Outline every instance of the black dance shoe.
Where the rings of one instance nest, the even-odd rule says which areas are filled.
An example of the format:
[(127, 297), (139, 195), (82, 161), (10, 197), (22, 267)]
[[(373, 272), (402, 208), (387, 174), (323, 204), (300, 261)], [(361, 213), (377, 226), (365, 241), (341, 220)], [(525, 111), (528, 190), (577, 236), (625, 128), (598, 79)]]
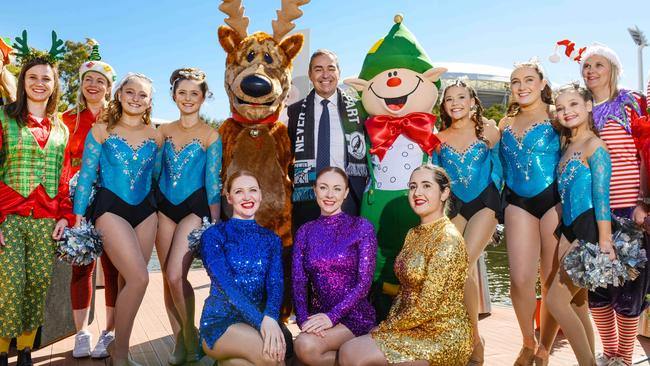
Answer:
[(3, 352), (4, 353), (0, 353), (0, 366), (8, 366), (8, 354)]
[(33, 366), (33, 364), (31, 356), (31, 350), (28, 348), (23, 349), (25, 350), (19, 351), (21, 350), (18, 351), (17, 364), (16, 366)]

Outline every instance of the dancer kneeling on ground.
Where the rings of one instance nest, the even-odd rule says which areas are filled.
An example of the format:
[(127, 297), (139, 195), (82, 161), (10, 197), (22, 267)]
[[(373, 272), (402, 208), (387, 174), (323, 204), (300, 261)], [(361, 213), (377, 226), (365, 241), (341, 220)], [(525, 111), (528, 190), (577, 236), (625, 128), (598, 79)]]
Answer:
[(255, 220), (255, 215), (260, 206), (262, 195), (257, 178), (249, 171), (238, 171), (231, 175), (226, 182), (225, 190), (228, 203), (233, 206), (233, 214), (230, 220), (218, 224), (206, 230), (201, 239), (201, 254), (204, 266), (211, 280), (210, 296), (206, 299), (200, 323), (200, 334), (203, 349), (209, 357), (218, 360), (220, 365), (285, 365), (285, 351), (291, 346), (291, 336), (286, 334), (277, 321), (283, 294), (283, 273), (281, 259), (281, 242), (279, 237), (271, 231), (258, 225)]
[(423, 165), (413, 171), (410, 178), (408, 198), (410, 205), (422, 222), (408, 232), (404, 245), (395, 262), (395, 272), (401, 284), (387, 319), (367, 335), (348, 341), (341, 347), (339, 361), (341, 365), (382, 365), (399, 363), (406, 365), (466, 365), (472, 351), (472, 335), (470, 321), (463, 303), (463, 294), (468, 271), (468, 260), (463, 237), (444, 213), (450, 194), (450, 179), (442, 168), (430, 165)]
[(375, 323), (375, 312), (368, 299), (369, 292), (375, 267), (377, 244), (372, 224), (364, 218), (351, 216), (342, 211), (342, 205), (349, 192), (348, 178), (344, 171), (337, 167), (326, 167), (318, 173), (314, 186), (316, 201), (320, 208), (321, 216), (317, 219), (306, 223), (298, 230), (294, 241), (292, 274), (296, 317), (302, 331), (295, 341), (296, 356), (303, 363), (309, 365), (334, 365), (339, 347), (348, 340), (368, 333)]

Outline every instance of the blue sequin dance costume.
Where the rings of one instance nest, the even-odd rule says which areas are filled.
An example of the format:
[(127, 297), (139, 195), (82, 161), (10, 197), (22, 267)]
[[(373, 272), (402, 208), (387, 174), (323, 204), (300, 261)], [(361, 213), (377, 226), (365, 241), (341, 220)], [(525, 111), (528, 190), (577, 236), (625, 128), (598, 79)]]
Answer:
[(492, 150), (484, 140), (478, 139), (461, 152), (446, 142), (441, 143), (439, 152), (433, 155), (433, 163), (443, 167), (452, 180), (451, 190), (456, 199), (460, 201), (461, 205), (458, 213), (468, 220), (477, 212), (486, 207), (492, 209), (498, 218), (501, 218), (501, 206), (499, 190), (502, 186), (502, 166), (498, 155), (499, 149), (499, 143)]
[(82, 165), (75, 194), (73, 212), (82, 215), (86, 213), (89, 203), (92, 186), (96, 181), (98, 189), (88, 216), (94, 221), (106, 212), (111, 212), (127, 220), (131, 226), (135, 227), (156, 211), (155, 201), (152, 191), (152, 178), (159, 174), (161, 154), (156, 141), (151, 138), (143, 140), (141, 144), (136, 147), (131, 146), (124, 138), (116, 134), (110, 134), (106, 140), (100, 144), (90, 131), (87, 136), (82, 160)]
[(583, 162), (581, 152), (575, 152), (558, 167), (558, 188), (562, 204), (562, 221), (561, 232), (571, 243), (578, 238), (593, 243), (598, 242), (598, 230), (596, 221), (609, 221), (611, 217), (610, 212), (609, 190), (611, 175), (611, 162), (609, 153), (602, 147), (598, 147), (587, 160), (587, 165)]
[(232, 219), (213, 226), (206, 230), (201, 239), (202, 246), (201, 253), (203, 264), (211, 280), (210, 294), (205, 301), (200, 322), (200, 336), (211, 349), (231, 324), (245, 323), (259, 330), (262, 320), (265, 315), (277, 320), (283, 293), (283, 270), (281, 260), (281, 239), (271, 231), (260, 226), (253, 220)]
[(516, 136), (512, 131), (512, 126), (507, 126), (503, 131), (501, 141), (501, 154), (503, 161), (505, 184), (505, 194), (507, 203), (520, 207), (539, 219), (550, 209), (560, 201), (556, 185), (556, 170), (560, 157), (560, 141), (559, 136), (549, 120), (533, 124), (527, 129), (521, 137)]
[(159, 185), (161, 195), (158, 205), (158, 210), (178, 224), (183, 218), (192, 213), (200, 217), (210, 217), (209, 205), (220, 203), (220, 194), (221, 184), (220, 177), (222, 150), (222, 144), (220, 138), (204, 150), (200, 140), (195, 139), (184, 145), (178, 152), (171, 137), (167, 137), (163, 146), (162, 169)]

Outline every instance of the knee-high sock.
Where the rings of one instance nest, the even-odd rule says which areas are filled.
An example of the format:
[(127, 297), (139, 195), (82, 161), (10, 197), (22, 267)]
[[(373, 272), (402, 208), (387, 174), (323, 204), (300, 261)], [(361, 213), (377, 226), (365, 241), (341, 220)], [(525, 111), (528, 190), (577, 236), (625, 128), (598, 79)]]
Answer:
[(0, 337), (0, 353), (8, 353), (11, 341), (11, 338), (5, 337)]
[(35, 336), (36, 338), (37, 329), (33, 329), (35, 330), (28, 331), (24, 331), (21, 335), (17, 337), (17, 350), (22, 350), (26, 348), (32, 349), (34, 344)]
[(627, 365), (631, 366), (635, 340), (636, 340), (639, 317), (627, 317), (620, 314), (616, 314), (617, 325), (619, 340), (617, 355), (618, 357), (622, 357)]
[(603, 346), (605, 356), (610, 358), (616, 355), (618, 348), (618, 337), (616, 327), (616, 315), (612, 307), (608, 305), (608, 306), (596, 308), (591, 308), (591, 313), (599, 333)]

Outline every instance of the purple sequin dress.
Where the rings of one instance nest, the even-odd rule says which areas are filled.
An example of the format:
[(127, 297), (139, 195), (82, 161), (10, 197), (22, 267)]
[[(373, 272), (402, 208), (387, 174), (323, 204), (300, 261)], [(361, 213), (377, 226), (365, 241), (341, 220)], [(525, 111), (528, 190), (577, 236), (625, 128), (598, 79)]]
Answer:
[(375, 312), (368, 299), (369, 292), (375, 267), (377, 244), (372, 224), (364, 218), (351, 216), (343, 212), (332, 216), (322, 216), (301, 226), (297, 232), (294, 239), (292, 276), (295, 307), (297, 322), (300, 326), (306, 321), (308, 316), (319, 313), (325, 313), (334, 325), (341, 323), (357, 336), (367, 334), (375, 323)]

